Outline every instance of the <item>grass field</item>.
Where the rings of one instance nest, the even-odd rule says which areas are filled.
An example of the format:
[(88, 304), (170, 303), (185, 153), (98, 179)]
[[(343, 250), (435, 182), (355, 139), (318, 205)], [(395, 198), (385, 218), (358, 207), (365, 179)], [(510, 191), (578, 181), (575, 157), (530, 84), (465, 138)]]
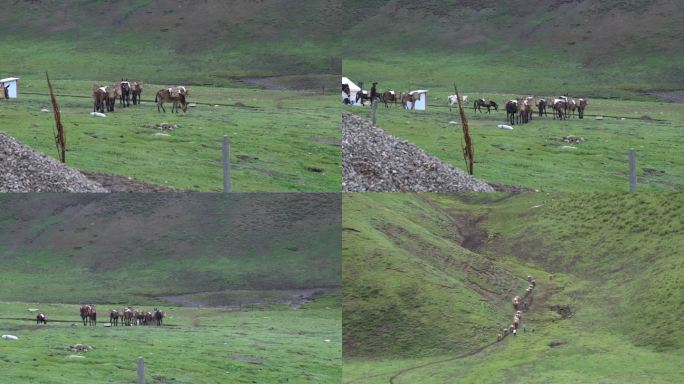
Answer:
[[(678, 213), (684, 203), (678, 194), (586, 194), (462, 195), (412, 195), (382, 194), (345, 196), (343, 226), (343, 346), (345, 383), (389, 383), (392, 376), (395, 384), (464, 382), (471, 383), (531, 382), (582, 383), (666, 383), (682, 381), (684, 335), (681, 330), (682, 300), (681, 284), (683, 267), (679, 250), (684, 223)], [(510, 323), (510, 297), (523, 291), (527, 274), (535, 277), (538, 283), (531, 309), (523, 314), (522, 327), (527, 330), (496, 344), (497, 329)]]
[[(473, 113), (472, 102), (465, 106), (475, 153), (475, 176), (489, 182), (517, 185), (544, 191), (628, 191), (628, 169), (627, 155), (630, 148), (635, 148), (638, 158), (638, 188), (642, 191), (672, 191), (684, 189), (684, 162), (676, 154), (684, 151), (684, 139), (681, 134), (684, 123), (684, 105), (650, 101), (623, 101), (608, 99), (590, 99), (584, 120), (576, 118), (564, 121), (554, 120), (552, 116), (539, 118), (535, 116), (530, 124), (516, 125), (512, 131), (497, 129), (497, 124), (505, 124), (506, 114), (502, 103), (513, 95), (471, 93), (466, 89), (461, 89), (462, 94), (468, 95), (470, 100), (478, 98), (490, 98), (500, 103), (499, 113), (492, 110), (491, 115)], [(379, 108), (377, 115), (377, 125), (389, 133), (415, 144), (449, 164), (464, 169), (461, 147), (463, 134), (457, 109), (450, 112), (446, 106), (449, 89), (438, 88), (430, 91), (427, 111), (406, 111), (400, 107), (391, 109)], [(586, 140), (578, 145), (562, 142), (561, 138), (570, 135), (582, 137)], [(350, 111), (368, 117), (370, 108), (350, 107)], [(596, 120), (595, 116), (604, 116), (604, 120)]]
[[(18, 335), (19, 341), (0, 339), (0, 367), (4, 383), (134, 382), (136, 357), (145, 357), (149, 383), (302, 382), (337, 383), (341, 380), (340, 217), (340, 198), (338, 194), (286, 194), (256, 193), (234, 194), (176, 193), (54, 194), (0, 194), (0, 258), (3, 268), (0, 284), (0, 334)], [(155, 306), (167, 312), (165, 327), (82, 327), (78, 314), (79, 304), (96, 304), (99, 323), (108, 322), (108, 310), (129, 307), (151, 311)], [(77, 343), (93, 345), (95, 349), (78, 358), (64, 348)], [(49, 315), (48, 326), (36, 327), (34, 308)]]
[[(143, 92), (144, 103), (139, 106), (117, 110), (103, 118), (91, 117), (92, 100), (88, 97), (92, 83), (85, 81), (55, 81), (56, 92), (65, 96), (58, 96), (66, 132), (67, 148), (67, 164), (82, 170), (113, 173), (171, 187), (201, 191), (222, 191), (221, 139), (226, 134), (231, 142), (231, 175), (233, 191), (334, 191), (340, 188), (339, 114), (334, 98), (313, 93), (235, 88), (190, 87), (190, 101), (199, 105), (189, 109), (187, 114), (170, 114), (170, 105), (166, 105), (167, 113), (158, 113), (153, 94), (164, 86), (148, 84)], [(53, 136), (54, 120), (52, 114), (40, 112), (43, 107), (51, 110), (48, 95), (25, 94), (15, 101), (2, 103), (0, 107), (0, 129), (37, 150), (56, 157)], [(22, 81), (22, 91), (46, 93), (45, 80)], [(161, 123), (177, 124), (180, 128), (160, 135), (160, 130), (148, 127)]]
[[(19, 336), (19, 340), (0, 340), (0, 365), (4, 381), (15, 383), (49, 382), (54, 383), (94, 382), (101, 383), (128, 383), (136, 381), (136, 358), (141, 355), (145, 360), (147, 383), (252, 383), (256, 382), (289, 383), (339, 383), (341, 376), (341, 342), (339, 297), (327, 296), (296, 310), (276, 306), (262, 310), (232, 311), (221, 308), (194, 308), (162, 306), (167, 315), (164, 327), (104, 327), (106, 310), (122, 306), (101, 304), (98, 311), (100, 323), (95, 327), (82, 327), (76, 304), (3, 302), (0, 306), (0, 327), (3, 333)], [(27, 308), (35, 308), (48, 314), (48, 325), (36, 326), (34, 320), (14, 320), (36, 316)], [(67, 350), (68, 346), (79, 343), (91, 345), (94, 349), (89, 352), (77, 353)]]
[[(45, 71), (51, 75), (63, 114), (68, 149), (67, 164), (85, 171), (106, 172), (176, 188), (207, 192), (222, 190), (221, 139), (226, 134), (231, 142), (232, 185), (234, 191), (286, 192), (339, 191), (341, 187), (339, 115), (336, 84), (340, 71), (340, 43), (337, 33), (339, 3), (332, 1), (303, 1), (293, 4), (279, 0), (226, 2), (213, 0), (196, 3), (161, 0), (125, 0), (114, 5), (106, 2), (71, 0), (58, 3), (44, 1), (9, 3), (0, 18), (0, 48), (4, 51), (1, 77), (20, 76), (20, 97), (16, 102), (0, 102), (0, 129), (39, 151), (55, 157), (52, 116), (39, 110), (49, 107)], [(123, 78), (146, 83), (141, 107), (115, 111), (103, 119), (89, 117), (92, 110), (91, 90), (93, 83), (111, 84)], [(185, 115), (158, 114), (152, 101), (157, 89), (180, 84), (190, 87), (189, 101), (199, 104)], [(180, 128), (166, 136), (155, 136), (155, 131), (145, 126), (163, 123), (179, 124)], [(259, 83), (269, 90), (257, 88)]]

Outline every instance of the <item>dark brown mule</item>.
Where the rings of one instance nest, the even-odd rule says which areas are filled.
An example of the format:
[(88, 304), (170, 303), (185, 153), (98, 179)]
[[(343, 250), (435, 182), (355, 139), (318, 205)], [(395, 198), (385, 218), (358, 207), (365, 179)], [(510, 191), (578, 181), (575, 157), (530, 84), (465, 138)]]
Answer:
[(153, 321), (154, 317), (153, 313), (148, 311), (144, 313), (144, 325), (151, 325)]
[(107, 105), (108, 98), (108, 94), (105, 87), (97, 87), (97, 86), (93, 88), (92, 96), (94, 100), (94, 107), (93, 112), (98, 112), (105, 113), (105, 106), (108, 111), (108, 103)]
[(515, 123), (516, 114), (518, 113), (518, 102), (515, 100), (510, 100), (506, 102), (505, 106), (507, 114), (507, 121), (512, 125), (516, 124)]
[(351, 104), (351, 94), (350, 87), (348, 83), (343, 83), (342, 86), (342, 91), (345, 96), (344, 97), (344, 104)]
[(546, 107), (547, 109), (547, 101), (544, 99), (540, 99), (537, 105), (539, 113), (539, 117), (546, 116), (547, 116)]
[(37, 324), (47, 324), (47, 317), (45, 314), (41, 313), (36, 316), (36, 320)]
[[(110, 324), (113, 326), (118, 326), (119, 318), (122, 317), (118, 310), (114, 309), (110, 311)], [(123, 324), (123, 320), (122, 318), (122, 322)]]
[(586, 99), (582, 98), (581, 97), (578, 101), (577, 106), (579, 120), (584, 118), (584, 111), (586, 108), (588, 104)]
[(171, 88), (167, 89), (163, 89), (158, 91), (155, 98), (155, 102), (157, 103), (158, 111), (159, 112), (163, 111), (166, 112), (163, 106), (164, 102), (172, 102), (172, 108), (171, 113), (175, 112), (178, 113), (178, 108), (179, 104), (184, 114), (187, 110), (187, 103), (186, 99), (187, 93), (179, 89), (175, 88)]
[(361, 91), (357, 91), (355, 101), (356, 104), (361, 103), (362, 106), (366, 100), (370, 101), (370, 97), (367, 92), (368, 91), (359, 90)]
[(124, 108), (130, 106), (131, 88), (132, 90), (130, 82), (126, 79), (126, 80), (122, 79), (119, 86), (121, 91), (120, 94), (120, 106)]
[(484, 107), (487, 109), (487, 114), (491, 113), (491, 108), (494, 108), (497, 112), (498, 110), (498, 104), (491, 100), (479, 99), (474, 101), (474, 108), (475, 112), (480, 111), (481, 114), (482, 112), (481, 108)]
[(396, 105), (398, 101), (398, 97), (396, 93), (392, 90), (386, 90), (382, 95), (382, 100), (387, 108), (389, 108), (388, 103), (392, 103)]
[(132, 101), (133, 105), (139, 105), (141, 100), (141, 97), (143, 89), (143, 82), (137, 82), (137, 81), (133, 84), (131, 92), (132, 96)]
[(161, 326), (163, 321), (164, 314), (165, 313), (159, 310), (160, 309), (155, 308), (153, 316), (154, 316), (154, 321), (157, 326)]

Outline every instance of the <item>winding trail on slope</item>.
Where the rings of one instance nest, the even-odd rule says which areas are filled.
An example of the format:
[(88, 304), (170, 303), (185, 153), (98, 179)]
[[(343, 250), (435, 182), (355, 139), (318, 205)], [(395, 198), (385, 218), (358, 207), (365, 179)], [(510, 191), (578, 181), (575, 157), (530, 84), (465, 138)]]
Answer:
[[(442, 359), (410, 367), (405, 368), (398, 371), (388, 379), (390, 384), (396, 384), (395, 381), (398, 377), (408, 372), (426, 367), (440, 364), (457, 360), (475, 355), (500, 342), (506, 339), (508, 334), (504, 334), (502, 338), (492, 342), (484, 345), (474, 350), (469, 351), (450, 358)], [(531, 294), (529, 297), (532, 300)], [(531, 306), (532, 301), (529, 301)], [(527, 298), (523, 299), (526, 300)]]
[(430, 366), (444, 363), (453, 361), (467, 357), (475, 355), (496, 344), (504, 339), (489, 343), (476, 349), (450, 358), (434, 361), (411, 367), (405, 368), (399, 371), (389, 378), (389, 384), (395, 384), (395, 379), (407, 372)]

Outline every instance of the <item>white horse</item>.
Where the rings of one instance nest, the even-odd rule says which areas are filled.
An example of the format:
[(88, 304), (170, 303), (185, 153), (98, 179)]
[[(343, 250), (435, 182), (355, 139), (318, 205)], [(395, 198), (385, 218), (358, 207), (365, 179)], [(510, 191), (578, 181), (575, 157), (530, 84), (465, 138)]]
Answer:
[[(452, 106), (456, 104), (457, 102), (457, 96), (455, 95), (451, 95), (449, 96), (448, 97), (448, 104), (451, 112), (452, 109)], [(466, 104), (468, 100), (468, 96), (466, 95), (465, 95), (460, 98), (462, 99), (462, 103)]]

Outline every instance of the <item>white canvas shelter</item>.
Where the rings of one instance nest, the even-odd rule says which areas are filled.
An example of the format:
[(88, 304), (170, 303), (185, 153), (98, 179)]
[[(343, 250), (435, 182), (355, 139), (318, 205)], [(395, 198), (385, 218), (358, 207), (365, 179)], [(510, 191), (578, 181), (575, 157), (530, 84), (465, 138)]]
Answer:
[[(348, 78), (346, 77), (342, 77), (342, 83), (340, 84), (348, 84), (350, 89), (350, 102), (354, 105), (356, 100), (356, 96), (357, 92), (361, 91), (361, 88), (358, 86)], [(343, 103), (346, 96), (347, 95), (343, 93), (345, 92), (341, 92), (342, 96), (341, 95), (341, 100)], [(362, 104), (357, 104), (360, 105)]]
[[(8, 97), (11, 98), (17, 98), (18, 94), (18, 82), (19, 78), (15, 77), (12, 77), (8, 78), (0, 79), (0, 87), (9, 89), (8, 90)], [(3, 92), (2, 98), (4, 98), (4, 90), (0, 90), (1, 91)]]
[[(428, 91), (426, 90), (414, 90), (416, 91), (411, 91), (408, 93), (412, 95), (419, 94), (420, 98), (416, 101), (415, 106), (415, 110), (426, 110), (427, 104), (427, 95)], [(407, 108), (410, 109), (413, 107), (411, 102), (407, 102)]]

